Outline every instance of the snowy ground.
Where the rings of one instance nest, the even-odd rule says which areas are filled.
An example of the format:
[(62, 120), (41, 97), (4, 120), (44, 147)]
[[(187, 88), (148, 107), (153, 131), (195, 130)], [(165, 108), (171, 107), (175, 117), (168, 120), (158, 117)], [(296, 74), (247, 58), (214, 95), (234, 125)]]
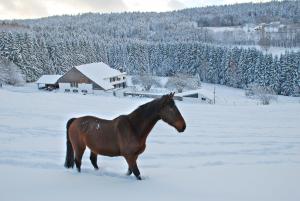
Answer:
[[(66, 170), (63, 166), (65, 154), (65, 123), (71, 117), (89, 114), (100, 116), (106, 118), (112, 118), (120, 114), (128, 113), (150, 99), (126, 98), (46, 92), (36, 92), (31, 86), (19, 88), (4, 87), (0, 92), (0, 201), (73, 200), (191, 200), (218, 201), (300, 201), (300, 102), (299, 98), (280, 97), (277, 102), (267, 106), (256, 105), (256, 101), (246, 99), (241, 90), (217, 86), (217, 104), (213, 105), (185, 102), (176, 103), (187, 121), (187, 130), (179, 135), (175, 130), (162, 122), (158, 123), (148, 138), (147, 149), (138, 162), (144, 180), (137, 182), (133, 176), (129, 177), (125, 176), (127, 167), (124, 159), (120, 158), (99, 157), (100, 171), (94, 171), (88, 159), (88, 152), (84, 155), (83, 169), (81, 175), (74, 170)], [(210, 91), (213, 85), (204, 84), (202, 89)]]

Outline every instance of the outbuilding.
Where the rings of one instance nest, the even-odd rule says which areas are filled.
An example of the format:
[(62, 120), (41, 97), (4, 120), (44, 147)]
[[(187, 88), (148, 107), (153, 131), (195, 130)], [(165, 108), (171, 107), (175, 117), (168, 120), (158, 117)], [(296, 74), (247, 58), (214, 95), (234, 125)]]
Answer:
[(38, 89), (42, 89), (51, 90), (55, 89), (59, 87), (58, 80), (62, 75), (44, 75), (40, 77), (36, 82), (36, 83), (38, 87)]

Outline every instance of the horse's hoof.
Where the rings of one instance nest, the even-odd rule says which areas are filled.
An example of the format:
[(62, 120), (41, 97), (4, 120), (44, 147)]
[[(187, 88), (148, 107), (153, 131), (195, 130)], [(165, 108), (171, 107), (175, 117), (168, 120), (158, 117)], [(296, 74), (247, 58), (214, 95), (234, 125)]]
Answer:
[(137, 176), (136, 179), (138, 180), (142, 180), (141, 176)]
[(126, 174), (128, 176), (130, 176), (132, 173), (131, 169), (130, 171), (129, 169)]

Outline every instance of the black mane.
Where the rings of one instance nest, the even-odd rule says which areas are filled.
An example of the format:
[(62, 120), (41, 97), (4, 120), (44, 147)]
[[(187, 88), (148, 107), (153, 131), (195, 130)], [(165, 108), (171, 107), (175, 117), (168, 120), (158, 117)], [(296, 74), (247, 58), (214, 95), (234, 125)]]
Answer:
[(159, 98), (158, 98), (144, 104), (139, 106), (139, 107), (129, 114), (129, 116), (132, 116), (147, 117), (145, 118), (149, 117), (155, 113), (158, 113), (161, 107), (161, 101), (163, 97)]

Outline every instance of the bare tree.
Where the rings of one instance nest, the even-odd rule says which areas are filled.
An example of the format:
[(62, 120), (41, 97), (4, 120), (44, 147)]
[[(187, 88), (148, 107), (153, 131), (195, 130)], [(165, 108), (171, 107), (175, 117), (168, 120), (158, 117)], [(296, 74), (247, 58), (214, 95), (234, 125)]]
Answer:
[(261, 86), (257, 84), (253, 84), (249, 86), (246, 91), (245, 94), (247, 97), (258, 99), (262, 105), (269, 105), (271, 102), (272, 101), (277, 99), (275, 91), (270, 87), (266, 86)]
[(22, 74), (20, 69), (14, 64), (7, 59), (3, 57), (0, 57), (0, 83), (4, 83), (17, 86), (22, 85), (25, 83), (24, 78)]
[(174, 76), (169, 78), (167, 84), (166, 83), (167, 88), (175, 88), (180, 94), (185, 88), (188, 89), (196, 89), (200, 87), (201, 86), (200, 79), (198, 75), (193, 77), (183, 73), (179, 73)]
[(155, 76), (154, 78), (154, 76), (150, 75), (152, 74), (145, 73), (144, 74), (138, 75), (132, 77), (132, 83), (135, 85), (141, 85), (145, 91), (149, 91), (150, 90), (152, 86), (159, 86), (159, 83)]
[(267, 31), (266, 33), (265, 26), (265, 24), (262, 24), (260, 30), (259, 28), (260, 33), (260, 37), (258, 43), (258, 44), (261, 48), (267, 52), (269, 49), (271, 45), (271, 40), (270, 35)]

